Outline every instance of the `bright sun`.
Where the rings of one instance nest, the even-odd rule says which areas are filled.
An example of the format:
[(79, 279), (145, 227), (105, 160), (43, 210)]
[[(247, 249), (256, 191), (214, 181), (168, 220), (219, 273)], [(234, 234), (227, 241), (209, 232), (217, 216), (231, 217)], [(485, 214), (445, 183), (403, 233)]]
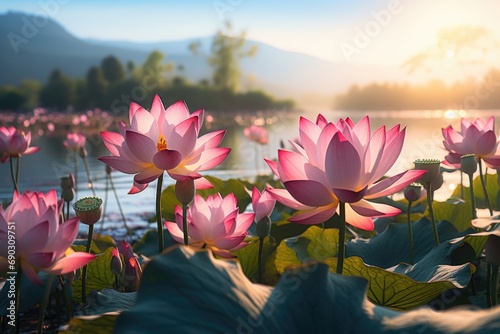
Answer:
[(452, 49), (448, 49), (446, 52), (446, 56), (450, 58), (453, 58), (455, 54), (454, 50)]

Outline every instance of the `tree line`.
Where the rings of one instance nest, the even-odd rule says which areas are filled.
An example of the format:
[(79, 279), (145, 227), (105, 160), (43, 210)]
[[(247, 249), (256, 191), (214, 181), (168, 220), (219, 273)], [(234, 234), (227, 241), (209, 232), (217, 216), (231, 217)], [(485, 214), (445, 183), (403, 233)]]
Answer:
[[(231, 26), (228, 22), (224, 28), (218, 31), (211, 45), (211, 53), (206, 59), (212, 70), (212, 77), (194, 83), (185, 78), (183, 65), (176, 65), (165, 61), (165, 55), (159, 51), (154, 51), (149, 54), (143, 64), (137, 66), (132, 62), (123, 63), (113, 54), (102, 59), (101, 63), (88, 69), (84, 78), (72, 79), (59, 70), (54, 68), (45, 84), (32, 80), (25, 80), (18, 86), (0, 86), (0, 110), (9, 110), (16, 111), (28, 107), (40, 106), (56, 110), (65, 110), (69, 107), (79, 110), (93, 108), (98, 108), (114, 111), (121, 110), (132, 101), (142, 104), (147, 101), (151, 101), (155, 94), (159, 94), (165, 102), (173, 102), (180, 99), (188, 101), (190, 108), (203, 108), (218, 111), (246, 111), (280, 109), (291, 109), (295, 106), (293, 100), (277, 100), (268, 94), (259, 90), (242, 92), (238, 89), (242, 74), (239, 65), (239, 59), (253, 56), (257, 51), (256, 47), (245, 48), (245, 32), (235, 35), (231, 31)], [(188, 46), (192, 53), (198, 53), (200, 43), (196, 42)]]
[(490, 69), (481, 80), (470, 80), (447, 85), (439, 80), (434, 80), (422, 85), (417, 85), (386, 83), (374, 83), (363, 86), (353, 85), (347, 92), (336, 97), (334, 108), (340, 110), (411, 110), (434, 109), (500, 109), (500, 70)]

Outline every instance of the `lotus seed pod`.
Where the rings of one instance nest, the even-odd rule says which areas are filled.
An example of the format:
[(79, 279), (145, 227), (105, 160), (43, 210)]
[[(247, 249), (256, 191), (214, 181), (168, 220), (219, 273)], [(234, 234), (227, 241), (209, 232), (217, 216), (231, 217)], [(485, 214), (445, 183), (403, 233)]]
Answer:
[(102, 212), (102, 199), (96, 196), (87, 196), (89, 197), (84, 197), (80, 199), (73, 204), (73, 208), (76, 214), (82, 223), (89, 225), (93, 225), (101, 218)]
[(420, 159), (422, 160), (417, 160), (414, 162), (415, 166), (415, 169), (420, 170), (425, 170), (428, 172), (424, 174), (423, 174), (418, 181), (423, 183), (427, 183), (431, 182), (436, 178), (437, 178), (439, 174), (440, 164), (441, 164), (440, 160), (434, 159)]
[(474, 154), (468, 154), (461, 157), (461, 168), (460, 166), (461, 171), (469, 175), (473, 175), (477, 170), (477, 161)]

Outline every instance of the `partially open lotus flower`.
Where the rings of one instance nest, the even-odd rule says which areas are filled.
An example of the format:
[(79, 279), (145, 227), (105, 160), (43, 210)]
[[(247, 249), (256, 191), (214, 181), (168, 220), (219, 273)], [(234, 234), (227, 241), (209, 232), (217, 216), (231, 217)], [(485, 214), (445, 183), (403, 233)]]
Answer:
[(86, 142), (86, 138), (83, 134), (79, 133), (69, 133), (66, 138), (63, 142), (63, 145), (68, 149), (74, 151), (78, 151), (82, 148), (85, 147)]
[(287, 190), (273, 189), (269, 190), (282, 204), (301, 211), (291, 219), (291, 221), (308, 224), (317, 224), (325, 221), (337, 211), (339, 200), (346, 203), (346, 219), (349, 224), (364, 230), (370, 230), (374, 228), (372, 217), (392, 216), (401, 213), (399, 209), (387, 205), (368, 201), (376, 198), (390, 195), (401, 190), (419, 178), (426, 171), (410, 170), (381, 180), (395, 162), (401, 151), (406, 129), (401, 130), (399, 124), (387, 131), (384, 126), (380, 128), (371, 136), (370, 123), (368, 115), (356, 124), (350, 119), (341, 119), (335, 124), (327, 122), (321, 114), (314, 123), (302, 117), (299, 124), (300, 144), (292, 143), (298, 152), (280, 150), (278, 154), (278, 162), (267, 161), (273, 171), (283, 183)]
[(441, 130), (444, 138), (443, 143), (446, 149), (449, 152), (445, 159), (444, 163), (452, 166), (456, 168), (460, 168), (461, 160), (461, 156), (469, 154), (474, 154), (476, 158), (484, 160), (487, 165), (492, 168), (500, 168), (500, 155), (496, 155), (498, 144), (497, 137), (495, 133), (495, 119), (492, 115), (488, 120), (484, 121), (483, 119), (478, 118), (474, 121), (466, 118), (461, 118), (461, 131), (455, 131), (451, 125)]
[(251, 125), (251, 126), (245, 128), (243, 132), (244, 132), (245, 137), (249, 139), (250, 140), (262, 145), (267, 144), (269, 140), (268, 132), (266, 128), (259, 126), (255, 125)]
[(35, 147), (30, 147), (31, 139), (31, 133), (28, 131), (27, 133), (21, 132), (12, 126), (6, 127), (0, 126), (0, 162), (5, 163), (10, 157), (19, 157), (23, 155), (31, 154), (37, 152), (41, 148)]
[[(65, 253), (73, 242), (78, 232), (79, 222), (76, 217), (67, 220), (59, 225), (59, 219), (62, 208), (62, 201), (58, 203), (56, 190), (52, 190), (46, 194), (39, 192), (26, 192), (21, 195), (14, 191), (13, 201), (6, 209), (0, 208), (0, 244), (7, 245), (8, 237), (8, 230), (12, 231), (14, 225), (16, 241), (16, 261), (21, 267), (23, 273), (34, 283), (42, 283), (37, 274), (40, 270), (53, 275), (62, 275), (73, 271), (85, 265), (94, 259), (94, 255), (81, 252), (75, 252), (65, 256)], [(4, 272), (8, 265), (3, 258), (7, 259), (7, 247), (1, 247), (0, 252), (0, 272)]]
[(115, 169), (128, 174), (134, 174), (134, 184), (129, 193), (136, 193), (145, 189), (149, 183), (155, 180), (165, 171), (175, 180), (183, 180), (187, 178), (195, 179), (197, 189), (210, 188), (211, 184), (198, 173), (213, 168), (222, 162), (230, 152), (229, 148), (218, 148), (226, 132), (222, 130), (208, 133), (198, 138), (203, 123), (203, 110), (199, 110), (191, 114), (185, 104), (180, 101), (165, 109), (158, 95), (156, 95), (150, 112), (135, 103), (130, 103), (129, 116), (130, 125), (120, 124), (120, 133), (108, 132), (102, 132), (101, 136), (105, 145), (112, 155), (98, 158)]
[[(216, 254), (223, 257), (231, 257), (230, 251), (240, 249), (248, 244), (243, 241), (247, 235), (247, 231), (253, 221), (254, 217), (254, 213), (239, 213), (236, 197), (231, 193), (224, 198), (219, 194), (208, 196), (206, 200), (199, 195), (195, 195), (193, 202), (187, 211), (187, 220), (189, 235), (189, 245), (196, 248), (205, 248), (210, 249)], [(165, 225), (176, 242), (183, 243), (183, 220), (182, 209), (178, 206), (175, 207), (175, 222), (165, 222)]]

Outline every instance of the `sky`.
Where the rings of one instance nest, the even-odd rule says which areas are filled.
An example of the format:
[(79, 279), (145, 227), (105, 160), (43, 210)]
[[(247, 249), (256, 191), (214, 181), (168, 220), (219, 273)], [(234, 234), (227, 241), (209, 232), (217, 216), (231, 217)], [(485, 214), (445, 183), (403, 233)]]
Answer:
[(285, 50), (300, 52), (331, 61), (346, 61), (362, 64), (400, 65), (413, 56), (435, 45), (438, 31), (458, 25), (481, 26), (489, 30), (496, 38), (500, 40), (500, 21), (498, 17), (500, 5), (497, 0), (359, 0), (355, 1), (323, 0), (197, 0), (175, 1), (147, 0), (143, 1), (131, 0), (113, 1), (91, 0), (1, 0), (0, 13), (11, 11), (20, 11), (50, 16), (77, 37), (105, 40), (150, 41), (175, 40), (212, 35), (223, 26), (225, 21), (230, 20), (235, 31), (246, 31), (249, 39), (267, 43)]

